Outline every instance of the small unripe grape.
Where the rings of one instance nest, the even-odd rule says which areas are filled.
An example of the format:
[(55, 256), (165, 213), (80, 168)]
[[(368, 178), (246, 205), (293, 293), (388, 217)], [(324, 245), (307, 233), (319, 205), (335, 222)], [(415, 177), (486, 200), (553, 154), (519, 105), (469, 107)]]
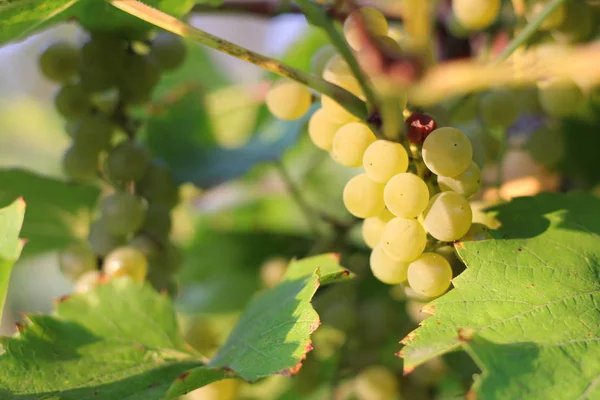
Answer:
[(411, 288), (420, 295), (428, 297), (436, 297), (441, 295), (449, 288), (452, 277), (452, 270), (448, 261), (441, 255), (434, 253), (425, 253), (410, 264), (408, 268), (408, 282)]
[(88, 236), (88, 242), (89, 242), (93, 252), (98, 256), (102, 257), (106, 255), (114, 249), (125, 244), (125, 238), (121, 236), (117, 236), (110, 233), (103, 220), (98, 220), (91, 224)]
[(88, 271), (82, 274), (75, 283), (74, 287), (73, 289), (74, 293), (86, 293), (90, 291), (95, 288), (98, 284), (101, 277), (101, 273), (96, 270)]
[(97, 268), (97, 260), (95, 255), (89, 247), (79, 243), (71, 245), (60, 251), (59, 256), (59, 266), (62, 273), (67, 277), (73, 280), (78, 280), (85, 272), (96, 270)]
[(305, 86), (297, 82), (287, 79), (281, 79), (273, 83), (267, 95), (266, 104), (270, 112), (277, 118), (283, 120), (295, 120), (300, 118), (307, 113), (311, 105), (312, 97), (310, 90)]
[(410, 173), (401, 173), (390, 179), (385, 186), (384, 193), (384, 199), (386, 206), (393, 215), (404, 218), (416, 218), (426, 208), (429, 201), (429, 190), (426, 183), (417, 175)]
[(594, 18), (594, 12), (586, 2), (580, 1), (570, 1), (565, 3), (566, 13), (562, 22), (552, 33), (553, 38), (560, 43), (575, 43), (583, 41), (589, 38), (594, 31), (594, 28), (597, 23)]
[(370, 267), (373, 274), (377, 279), (384, 283), (392, 285), (406, 281), (407, 277), (407, 272), (409, 263), (407, 262), (395, 260), (388, 255), (381, 246), (377, 246), (373, 250), (370, 257)]
[(422, 254), (426, 246), (426, 232), (420, 223), (414, 219), (406, 219), (397, 217), (388, 222), (382, 234), (380, 245), (387, 255), (396, 260), (406, 262), (411, 262)]
[(325, 45), (318, 50), (313, 56), (311, 60), (311, 72), (315, 75), (322, 76), (329, 61), (336, 55), (337, 51), (334, 46), (330, 45)]
[(103, 267), (104, 274), (111, 278), (125, 277), (126, 276), (138, 282), (144, 282), (148, 272), (148, 263), (146, 258), (142, 252), (135, 248), (130, 246), (124, 246), (115, 249), (108, 254), (104, 260)]
[(343, 198), (344, 204), (348, 211), (355, 216), (362, 218), (372, 217), (381, 213), (385, 207), (383, 199), (383, 191), (384, 185), (379, 183), (374, 182), (367, 177), (366, 174), (361, 174), (352, 178), (346, 185), (343, 192)]
[(360, 32), (359, 24), (358, 20), (362, 20), (362, 24), (370, 36), (385, 36), (388, 32), (388, 23), (384, 15), (376, 9), (367, 7), (363, 7), (352, 12), (346, 19), (344, 23), (344, 35), (347, 41), (352, 48), (357, 51), (361, 48), (363, 43), (362, 32)]
[(344, 125), (336, 131), (333, 139), (331, 155), (334, 160), (340, 164), (350, 167), (357, 167), (363, 165), (363, 157), (367, 148), (376, 140), (376, 136), (366, 124), (358, 122), (352, 122)]
[(471, 30), (481, 30), (491, 25), (496, 19), (500, 11), (501, 4), (501, 0), (452, 0), (452, 10), (458, 22), (464, 27)]
[(466, 170), (471, 163), (473, 152), (470, 140), (466, 135), (457, 129), (449, 127), (435, 129), (424, 141), (422, 151), (423, 160), (429, 170), (438, 175), (453, 177), (460, 174)]
[(397, 399), (399, 396), (399, 387), (398, 380), (394, 373), (387, 368), (382, 366), (371, 366), (361, 371), (357, 376), (354, 383), (356, 395), (358, 400), (386, 400)]
[(187, 49), (182, 39), (178, 36), (168, 32), (161, 32), (153, 39), (151, 46), (150, 55), (155, 58), (162, 69), (168, 71), (175, 70), (183, 64), (187, 53)]
[(326, 110), (331, 119), (337, 121), (341, 123), (346, 123), (359, 121), (359, 118), (355, 116), (348, 111), (333, 99), (327, 96), (323, 95), (321, 98), (322, 107)]
[(68, 180), (78, 183), (82, 183), (92, 181), (98, 177), (98, 153), (93, 151), (89, 151), (78, 146), (71, 146), (65, 153), (63, 156), (62, 163), (63, 170)]
[(148, 281), (157, 292), (162, 293), (167, 293), (171, 298), (175, 298), (179, 292), (179, 286), (174, 276), (168, 272), (158, 269), (154, 268), (151, 266), (147, 276)]
[(62, 87), (59, 90), (56, 94), (54, 100), (55, 106), (58, 112), (67, 119), (73, 119), (81, 117), (89, 113), (92, 109), (92, 105), (90, 101), (89, 94), (80, 84), (67, 84)]
[(138, 230), (143, 224), (145, 216), (145, 208), (140, 199), (133, 195), (123, 192), (118, 192), (105, 198), (102, 203), (102, 221), (109, 232), (114, 235), (121, 236), (125, 236)]
[(442, 191), (453, 191), (467, 198), (473, 195), (480, 189), (481, 183), (481, 173), (480, 169), (476, 163), (472, 162), (468, 169), (459, 175), (451, 177), (438, 176), (438, 185)]
[(151, 161), (151, 155), (147, 148), (133, 140), (128, 140), (121, 143), (110, 151), (106, 160), (107, 174), (110, 179), (114, 181), (137, 181), (142, 178)]
[(142, 233), (137, 235), (132, 239), (128, 242), (128, 246), (131, 246), (136, 248), (144, 254), (148, 260), (155, 258), (158, 254), (160, 250), (155, 240)]
[(323, 150), (330, 151), (332, 147), (334, 135), (340, 127), (345, 124), (331, 119), (327, 113), (323, 108), (319, 108), (310, 118), (308, 126), (308, 132), (311, 140), (315, 146)]
[(79, 62), (79, 51), (76, 47), (69, 43), (63, 42), (56, 42), (47, 47), (41, 54), (39, 60), (40, 68), (45, 77), (55, 82), (62, 83), (67, 82), (76, 75)]
[(480, 98), (479, 109), (480, 116), (485, 125), (489, 127), (501, 127), (505, 128), (511, 126), (517, 119), (519, 115), (518, 103), (518, 99), (512, 91), (500, 89), (488, 92)]
[(384, 209), (379, 215), (372, 217), (366, 218), (362, 225), (362, 236), (366, 244), (371, 248), (375, 248), (379, 243), (385, 226), (394, 216), (388, 209)]
[(552, 79), (538, 84), (538, 97), (542, 108), (548, 115), (561, 118), (572, 114), (577, 111), (584, 101), (584, 97), (582, 91), (576, 83), (567, 79)]
[(179, 198), (178, 187), (174, 179), (171, 169), (163, 162), (159, 160), (155, 160), (151, 162), (144, 175), (136, 187), (140, 195), (146, 199), (151, 203), (160, 203), (170, 208), (174, 207), (177, 203)]
[(125, 58), (123, 72), (119, 81), (119, 86), (121, 99), (127, 103), (134, 104), (139, 104), (147, 102), (150, 98), (153, 89), (160, 79), (160, 68), (157, 62), (149, 55), (128, 54)]
[(127, 52), (127, 44), (125, 40), (113, 35), (102, 33), (94, 33), (88, 41), (83, 46), (81, 50), (81, 59), (80, 74), (82, 85), (88, 90), (94, 92), (98, 92), (106, 90), (116, 86), (125, 66), (125, 59)]
[(383, 140), (376, 140), (366, 149), (363, 158), (363, 166), (367, 175), (371, 179), (377, 182), (384, 183), (388, 181), (395, 175), (406, 172), (408, 168), (409, 161), (407, 152), (400, 143)]
[(451, 242), (459, 239), (467, 233), (472, 223), (472, 210), (467, 200), (460, 194), (454, 192), (447, 191), (438, 194), (432, 197), (427, 208), (423, 213), (425, 227), (428, 233), (439, 241), (447, 242)]
[(170, 209), (164, 205), (159, 203), (150, 203), (146, 212), (145, 219), (142, 228), (141, 227), (142, 232), (146, 234), (155, 240), (161, 242), (165, 241), (168, 237), (171, 229), (171, 220)]
[(174, 273), (178, 271), (181, 267), (183, 263), (183, 255), (181, 249), (177, 246), (170, 242), (166, 242), (160, 250), (156, 256), (154, 260), (155, 265), (162, 270), (170, 273)]
[(88, 115), (81, 119), (77, 124), (73, 132), (73, 139), (74, 145), (91, 152), (99, 153), (99, 152), (108, 148), (116, 129), (114, 124), (104, 116), (100, 115)]
[(552, 128), (544, 126), (533, 132), (527, 141), (525, 147), (529, 152), (534, 161), (549, 167), (553, 167), (561, 161), (565, 153), (565, 143), (561, 129)]

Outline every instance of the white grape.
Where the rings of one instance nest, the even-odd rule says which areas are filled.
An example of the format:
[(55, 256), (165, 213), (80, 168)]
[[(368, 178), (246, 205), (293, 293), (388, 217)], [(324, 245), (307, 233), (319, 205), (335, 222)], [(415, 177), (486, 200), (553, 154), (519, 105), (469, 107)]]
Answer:
[(425, 228), (429, 234), (439, 241), (447, 242), (451, 242), (459, 239), (467, 233), (472, 223), (472, 211), (468, 202), (464, 197), (455, 192), (447, 191), (435, 195), (430, 201), (425, 211), (423, 212)]
[(322, 108), (315, 112), (309, 120), (308, 129), (309, 136), (314, 145), (319, 148), (326, 151), (331, 151), (333, 143), (333, 139), (335, 134), (340, 127), (344, 125), (344, 124), (331, 119), (325, 110)]
[(393, 284), (398, 284), (407, 280), (407, 272), (409, 263), (407, 262), (395, 260), (388, 255), (381, 246), (377, 246), (373, 250), (370, 257), (370, 267), (373, 274), (377, 279), (384, 283), (392, 285)]
[(384, 183), (390, 180), (393, 176), (404, 172), (408, 169), (409, 161), (407, 152), (400, 143), (383, 140), (377, 140), (370, 145), (366, 150), (363, 157), (363, 166), (367, 175), (374, 181)]
[(424, 253), (409, 265), (407, 275), (409, 285), (415, 292), (423, 296), (430, 297), (436, 297), (442, 294), (449, 288), (452, 277), (452, 270), (448, 261), (441, 255), (434, 253)]
[(362, 227), (362, 236), (366, 244), (371, 248), (375, 248), (379, 243), (385, 226), (394, 216), (389, 210), (385, 209), (378, 215), (373, 217), (366, 218), (363, 222)]
[(361, 174), (352, 178), (346, 185), (343, 192), (343, 198), (344, 204), (348, 211), (355, 216), (361, 218), (366, 218), (376, 216), (384, 210), (383, 191), (383, 184), (374, 182), (367, 177), (366, 174)]
[(322, 106), (327, 112), (331, 119), (342, 123), (346, 123), (359, 121), (359, 118), (355, 116), (330, 97), (323, 95), (321, 98)]
[(481, 172), (479, 166), (474, 162), (472, 162), (468, 169), (459, 175), (452, 177), (438, 176), (438, 185), (442, 191), (453, 191), (467, 198), (476, 193), (479, 189), (481, 185)]
[(421, 214), (426, 207), (429, 201), (429, 190), (426, 183), (421, 178), (414, 174), (410, 173), (401, 173), (391, 178), (387, 183), (384, 190), (384, 200), (387, 207), (394, 215), (404, 218), (414, 218)]
[(355, 377), (354, 387), (357, 400), (388, 400), (400, 398), (398, 380), (394, 373), (384, 366), (373, 365), (363, 370)]
[(375, 135), (366, 124), (358, 122), (352, 122), (344, 125), (336, 131), (333, 139), (331, 155), (334, 160), (340, 164), (350, 167), (357, 167), (362, 165), (364, 154), (366, 150), (376, 139)]
[(500, 11), (501, 0), (452, 0), (452, 9), (455, 16), (459, 23), (465, 28), (472, 30), (480, 30), (485, 28), (492, 24), (496, 19)]
[(346, 19), (344, 25), (344, 35), (348, 43), (353, 49), (358, 51), (362, 46), (363, 40), (362, 36), (363, 34), (360, 30), (358, 20), (361, 19), (364, 27), (370, 36), (382, 36), (387, 34), (389, 28), (388, 23), (384, 15), (376, 9), (365, 7), (353, 11)]
[(551, 116), (558, 117), (564, 117), (573, 114), (582, 105), (584, 98), (582, 91), (576, 83), (567, 79), (552, 79), (538, 84), (538, 96), (540, 104), (544, 112)]
[(423, 144), (422, 151), (423, 160), (429, 170), (438, 175), (451, 177), (459, 175), (467, 169), (471, 164), (473, 152), (471, 143), (468, 137), (463, 133), (457, 129), (449, 127), (443, 127), (435, 130), (428, 135)]
[(397, 217), (388, 222), (385, 227), (382, 236), (380, 244), (385, 252), (393, 259), (406, 262), (412, 261), (422, 254), (426, 246), (426, 233), (421, 224), (415, 219), (406, 219)]
[(282, 120), (295, 120), (301, 118), (309, 110), (311, 103), (311, 91), (305, 86), (292, 80), (282, 79), (272, 85), (267, 94), (266, 103), (269, 110), (274, 116)]

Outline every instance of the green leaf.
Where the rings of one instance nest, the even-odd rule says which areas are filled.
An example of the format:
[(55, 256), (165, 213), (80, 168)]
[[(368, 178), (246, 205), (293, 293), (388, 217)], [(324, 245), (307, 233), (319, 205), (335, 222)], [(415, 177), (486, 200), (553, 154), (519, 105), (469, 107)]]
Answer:
[(429, 359), (462, 346), (484, 372), (475, 388), (478, 399), (591, 399), (600, 397), (600, 313), (598, 305), (600, 301), (600, 200), (586, 195), (576, 194), (543, 194), (535, 197), (518, 198), (495, 209), (502, 228), (491, 232), (494, 239), (458, 244), (459, 252), (468, 269), (454, 280), (455, 289), (429, 304), (425, 311), (436, 312), (404, 340), (405, 369), (410, 370)]
[(24, 256), (65, 247), (82, 236), (89, 223), (90, 216), (95, 206), (100, 193), (99, 189), (91, 186), (70, 184), (57, 180), (40, 176), (24, 170), (14, 169), (0, 170), (0, 206), (6, 206), (22, 196), (27, 204), (27, 212), (23, 226), (22, 236), (27, 239), (27, 245), (24, 250)]
[(332, 282), (353, 278), (354, 274), (339, 265), (339, 254), (324, 254), (299, 261), (294, 260), (289, 266), (284, 279), (291, 280), (310, 274), (317, 270), (318, 270), (321, 285), (326, 285)]
[(19, 257), (23, 246), (23, 242), (19, 240), (19, 233), (23, 223), (25, 208), (25, 204), (23, 200), (19, 199), (7, 207), (0, 209), (0, 229), (2, 233), (0, 236), (0, 319), (1, 321), (9, 281), (12, 269), (14, 263)]

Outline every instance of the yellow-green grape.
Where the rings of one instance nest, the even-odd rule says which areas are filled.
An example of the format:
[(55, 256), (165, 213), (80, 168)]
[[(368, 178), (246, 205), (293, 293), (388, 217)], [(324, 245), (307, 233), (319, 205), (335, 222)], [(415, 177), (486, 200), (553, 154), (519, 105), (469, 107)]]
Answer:
[(85, 115), (91, 111), (92, 107), (89, 94), (80, 84), (67, 84), (62, 87), (59, 90), (56, 94), (54, 100), (55, 107), (61, 115), (68, 119), (73, 119), (81, 117)]
[(349, 66), (342, 56), (338, 54), (334, 54), (328, 61), (325, 65), (322, 75), (323, 78), (328, 81), (334, 80), (339, 77), (352, 76), (352, 72)]
[(363, 157), (367, 148), (376, 140), (375, 134), (371, 130), (366, 124), (358, 122), (352, 122), (344, 125), (336, 131), (333, 139), (331, 155), (334, 160), (340, 164), (350, 167), (358, 167), (362, 165), (363, 161)]
[(371, 179), (377, 182), (386, 183), (395, 175), (405, 172), (408, 168), (409, 161), (407, 152), (400, 143), (383, 140), (377, 140), (370, 145), (366, 150), (363, 157), (363, 166), (367, 175)]
[(114, 249), (124, 244), (126, 239), (121, 236), (116, 236), (110, 233), (106, 226), (104, 221), (101, 219), (91, 224), (88, 236), (88, 241), (93, 251), (96, 255), (101, 257), (105, 256)]
[[(550, 30), (558, 28), (562, 24), (566, 17), (566, 8), (564, 4), (560, 4), (549, 16), (547, 16), (539, 27), (540, 30)], [(548, 0), (537, 0), (528, 6), (528, 11), (526, 17), (528, 21), (534, 20), (543, 10), (549, 2)]]
[(580, 107), (584, 100), (583, 93), (576, 83), (567, 79), (552, 79), (538, 84), (538, 93), (540, 104), (544, 112), (551, 116), (558, 117), (564, 117), (574, 113)]
[(290, 260), (280, 257), (275, 257), (265, 261), (260, 268), (260, 275), (261, 281), (264, 287), (271, 288), (277, 285), (281, 280), (285, 274)]
[(356, 10), (351, 13), (344, 22), (344, 35), (347, 41), (352, 48), (357, 51), (363, 46), (362, 33), (359, 27), (358, 20), (362, 18), (362, 24), (370, 36), (382, 36), (387, 34), (389, 28), (388, 23), (385, 17), (381, 12), (374, 8), (364, 7)]
[(385, 226), (394, 216), (388, 209), (384, 209), (378, 216), (370, 217), (365, 219), (362, 225), (362, 236), (366, 244), (371, 248), (375, 248), (379, 243)]
[(453, 271), (454, 276), (456, 276), (465, 270), (465, 266), (459, 258), (453, 245), (446, 245), (440, 247), (435, 250), (435, 254), (436, 253), (444, 257), (449, 263)]
[(427, 206), (429, 199), (429, 190), (426, 183), (421, 178), (414, 174), (410, 173), (401, 173), (391, 178), (385, 186), (384, 193), (384, 199), (386, 206), (394, 216), (405, 218), (416, 218)]
[(144, 221), (146, 212), (146, 208), (137, 196), (124, 192), (118, 192), (105, 198), (102, 203), (101, 219), (108, 232), (116, 236), (125, 236), (138, 230), (142, 225)]
[(552, 167), (562, 160), (565, 152), (565, 145), (563, 136), (561, 130), (544, 126), (533, 132), (527, 141), (525, 147), (529, 152), (534, 160), (539, 163), (548, 167)]
[(170, 208), (174, 207), (179, 201), (179, 191), (172, 172), (168, 165), (160, 160), (155, 159), (151, 162), (142, 178), (137, 184), (136, 189), (140, 195), (150, 202), (163, 204)]
[(438, 176), (438, 185), (442, 191), (453, 191), (467, 198), (471, 196), (477, 192), (481, 185), (481, 172), (479, 166), (474, 162), (472, 162), (468, 169), (459, 175), (452, 177)]
[(75, 284), (73, 289), (74, 293), (85, 293), (90, 291), (97, 286), (101, 277), (100, 272), (96, 270), (86, 272), (79, 277)]
[(96, 270), (97, 268), (97, 260), (95, 255), (89, 247), (78, 243), (69, 246), (59, 252), (59, 266), (62, 273), (67, 277), (73, 280), (78, 280), (85, 272)]
[(109, 253), (104, 260), (103, 265), (103, 270), (104, 274), (111, 278), (125, 277), (125, 276), (129, 277), (138, 282), (144, 282), (148, 272), (148, 262), (144, 254), (136, 248), (131, 246), (124, 246), (116, 249)]
[(142, 252), (146, 257), (148, 259), (153, 259), (158, 255), (160, 250), (158, 245), (155, 240), (142, 233), (137, 235), (131, 239), (128, 243), (128, 245), (136, 248)]
[(152, 93), (153, 89), (160, 79), (161, 74), (161, 70), (157, 61), (149, 55), (132, 54), (128, 54), (124, 62), (124, 66), (121, 76), (120, 74), (119, 91), (120, 97), (124, 102), (132, 104), (141, 104), (149, 101)]
[(266, 102), (269, 111), (277, 118), (283, 120), (295, 120), (301, 118), (309, 110), (311, 103), (311, 91), (305, 86), (292, 80), (282, 79), (275, 82), (271, 87), (267, 95)]
[(460, 238), (461, 242), (471, 242), (482, 241), (487, 240), (492, 238), (489, 232), (489, 229), (487, 225), (480, 223), (473, 223), (466, 234)]
[(57, 42), (48, 46), (41, 54), (39, 60), (40, 69), (44, 76), (52, 81), (62, 83), (67, 81), (74, 77), (77, 72), (79, 61), (79, 49), (69, 43), (63, 42)]
[(405, 262), (411, 262), (422, 254), (426, 246), (426, 232), (420, 223), (415, 219), (406, 219), (397, 217), (389, 221), (386, 225), (382, 234), (380, 245), (387, 254), (393, 259)]
[(354, 384), (354, 390), (358, 400), (388, 400), (397, 399), (399, 396), (399, 386), (397, 377), (386, 367), (374, 365), (363, 370), (356, 376)]
[(449, 288), (452, 277), (452, 270), (448, 261), (441, 255), (434, 253), (424, 253), (409, 265), (407, 274), (410, 287), (418, 294), (428, 297), (436, 297), (441, 295)]
[(471, 143), (468, 137), (463, 133), (457, 129), (449, 127), (443, 127), (435, 130), (426, 138), (423, 144), (422, 151), (423, 160), (429, 170), (438, 175), (447, 176), (457, 176), (466, 170), (471, 163), (473, 152)]
[(97, 154), (108, 148), (115, 132), (116, 128), (112, 121), (102, 115), (95, 115), (91, 114), (86, 116), (79, 121), (73, 132), (73, 142), (75, 146)]
[(443, 242), (451, 242), (459, 239), (467, 233), (472, 223), (472, 211), (468, 202), (463, 196), (454, 192), (448, 191), (437, 194), (430, 200), (429, 204), (423, 213), (424, 217), (424, 225), (428, 233), (436, 239)]
[(391, 285), (400, 283), (406, 281), (407, 277), (407, 271), (409, 263), (407, 262), (395, 260), (388, 255), (384, 250), (382, 246), (377, 246), (372, 250), (370, 258), (370, 267), (373, 274), (379, 281)]
[(384, 209), (383, 192), (384, 185), (379, 183), (374, 182), (367, 177), (366, 174), (361, 174), (352, 178), (346, 185), (343, 192), (343, 199), (346, 209), (355, 216), (361, 218), (366, 218), (375, 216), (381, 213)]
[(167, 206), (159, 203), (150, 203), (146, 211), (141, 231), (159, 243), (163, 243), (168, 239), (172, 226), (170, 210)]
[(501, 0), (452, 0), (452, 10), (458, 22), (464, 27), (471, 30), (481, 30), (491, 25), (496, 19), (499, 13), (501, 4)]
[(570, 1), (565, 4), (566, 10), (566, 14), (560, 26), (553, 30), (552, 35), (557, 42), (564, 43), (574, 43), (583, 41), (589, 38), (593, 32), (596, 24), (594, 16), (594, 12), (586, 2), (580, 1)]
[(480, 98), (479, 107), (479, 113), (482, 120), (487, 127), (509, 127), (516, 121), (519, 115), (518, 100), (514, 93), (508, 90), (498, 89), (486, 93)]
[(150, 54), (158, 63), (163, 70), (171, 71), (176, 69), (182, 65), (186, 57), (187, 49), (184, 42), (180, 37), (169, 32), (160, 32), (152, 41)]
[(325, 45), (318, 50), (311, 58), (311, 71), (314, 75), (321, 76), (323, 75), (327, 65), (334, 56), (336, 55), (337, 51), (334, 46), (330, 45)]
[(335, 134), (339, 128), (345, 124), (330, 118), (326, 111), (322, 107), (311, 116), (309, 121), (308, 128), (309, 137), (315, 146), (326, 151), (331, 151), (333, 143), (333, 139)]
[(333, 99), (327, 96), (323, 95), (321, 98), (322, 106), (326, 111), (332, 120), (334, 120), (343, 123), (355, 122), (359, 120), (359, 118), (355, 116), (348, 111)]
[(65, 153), (63, 156), (62, 163), (63, 170), (66, 176), (70, 181), (80, 183), (92, 181), (98, 177), (97, 169), (98, 165), (98, 152), (90, 151), (80, 146), (71, 146)]

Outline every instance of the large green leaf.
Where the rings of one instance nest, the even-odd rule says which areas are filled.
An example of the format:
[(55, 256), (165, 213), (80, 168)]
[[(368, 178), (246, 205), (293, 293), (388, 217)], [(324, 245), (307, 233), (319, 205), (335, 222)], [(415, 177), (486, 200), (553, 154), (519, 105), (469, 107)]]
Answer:
[(23, 242), (19, 240), (19, 233), (21, 229), (23, 221), (25, 209), (25, 204), (23, 200), (19, 199), (12, 204), (0, 210), (0, 229), (2, 233), (0, 236), (0, 320), (1, 320), (9, 281), (13, 265), (18, 258), (21, 252), (23, 246)]
[(24, 250), (24, 255), (30, 255), (41, 252), (61, 248), (78, 239), (87, 228), (91, 213), (96, 204), (100, 192), (98, 188), (84, 185), (73, 185), (57, 180), (40, 176), (24, 170), (11, 169), (7, 170), (0, 170), (0, 206), (5, 206), (22, 196), (27, 204), (27, 212), (23, 226), (22, 235), (28, 243)]
[(519, 198), (495, 208), (502, 226), (491, 233), (494, 239), (458, 244), (460, 254), (468, 269), (454, 280), (455, 289), (428, 305), (425, 311), (436, 312), (404, 340), (405, 369), (409, 370), (433, 357), (463, 346), (484, 372), (475, 389), (478, 399), (600, 399), (600, 235), (600, 200), (586, 195), (543, 194), (535, 197)]

